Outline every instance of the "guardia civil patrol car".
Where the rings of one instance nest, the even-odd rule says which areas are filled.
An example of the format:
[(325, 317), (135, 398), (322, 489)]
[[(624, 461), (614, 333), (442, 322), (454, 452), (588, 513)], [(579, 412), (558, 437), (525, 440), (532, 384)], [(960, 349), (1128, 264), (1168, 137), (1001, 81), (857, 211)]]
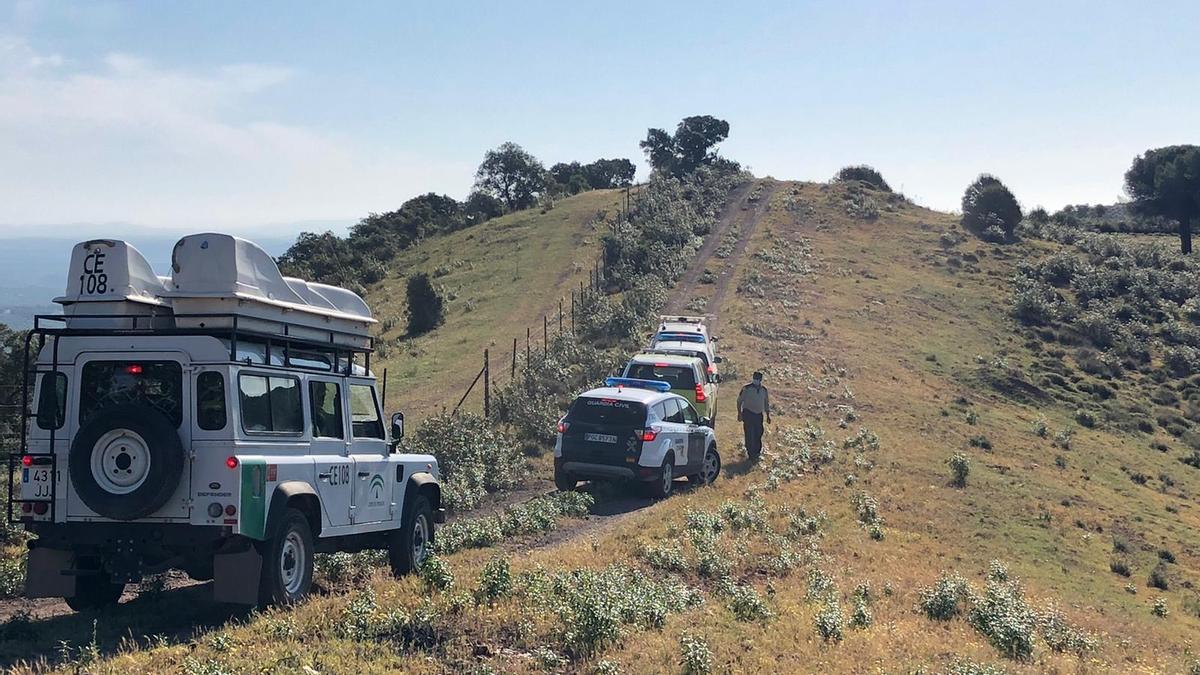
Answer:
[(219, 233), (184, 236), (174, 247), (170, 277), (159, 277), (135, 247), (118, 240), (92, 240), (74, 247), (62, 315), (38, 316), (25, 344), (24, 410), (28, 411), (20, 452), (10, 458), (9, 517), (37, 536), (29, 544), (26, 596), (63, 598), (76, 611), (117, 603), (126, 585), (171, 568), (212, 583), (216, 600), (250, 604), (292, 603), (310, 592), (315, 552), (387, 549), (395, 573), (411, 571), (428, 553), (443, 513), (437, 461), (431, 456), (400, 452), (404, 416), (397, 412), (385, 426), (382, 393), (370, 371), (372, 314), (361, 298), (349, 290), (282, 276), (271, 256), (250, 242)]
[(585, 392), (576, 399), (559, 423), (555, 449), (555, 484), (561, 490), (573, 489), (579, 480), (616, 479), (644, 482), (656, 497), (665, 497), (673, 493), (675, 478), (686, 476), (691, 482), (703, 485), (715, 481), (720, 472), (721, 461), (710, 420), (700, 416), (688, 400), (671, 392), (669, 382), (613, 377), (606, 380), (606, 386)]

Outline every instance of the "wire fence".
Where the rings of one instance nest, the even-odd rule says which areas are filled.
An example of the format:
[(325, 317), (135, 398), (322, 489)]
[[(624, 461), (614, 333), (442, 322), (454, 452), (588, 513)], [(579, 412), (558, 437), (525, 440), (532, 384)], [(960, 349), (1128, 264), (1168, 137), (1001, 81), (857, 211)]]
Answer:
[[(541, 354), (545, 355), (551, 343), (552, 336), (558, 336), (568, 330), (573, 334), (580, 319), (581, 308), (597, 294), (605, 293), (608, 271), (605, 265), (604, 251), (601, 250), (589, 271), (587, 281), (581, 280), (578, 289), (572, 289), (569, 298), (565, 296), (559, 298), (557, 312), (543, 314), (541, 324)], [(491, 391), (498, 384), (492, 370), (492, 349), (484, 348), (482, 354), (481, 367), (452, 410), (452, 414), (457, 414), (478, 385), (482, 384), (482, 410), (485, 418), (491, 418)], [(622, 201), (615, 220), (610, 226), (610, 232), (615, 235), (619, 234), (623, 223), (628, 222), (632, 208), (639, 202), (641, 184), (625, 188)], [(525, 363), (530, 363), (537, 354), (538, 343), (535, 326), (527, 326), (524, 338)], [(516, 380), (518, 359), (521, 350), (520, 337), (514, 335), (508, 366), (510, 382)]]

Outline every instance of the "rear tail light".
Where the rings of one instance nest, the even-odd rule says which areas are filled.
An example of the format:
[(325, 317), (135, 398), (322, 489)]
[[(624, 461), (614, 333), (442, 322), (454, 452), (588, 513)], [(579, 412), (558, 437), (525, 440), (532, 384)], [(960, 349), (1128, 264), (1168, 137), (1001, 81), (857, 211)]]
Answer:
[(710, 374), (715, 374), (716, 370), (715, 365), (711, 364), (707, 366), (707, 372)]
[(30, 467), (33, 463), (33, 458), (28, 455), (24, 455), (21, 460), (21, 462), (24, 467)]
[(646, 429), (640, 430), (640, 438), (643, 442), (647, 442), (654, 441), (659, 433), (658, 429), (652, 428), (648, 428)]
[(33, 512), (37, 515), (45, 515), (48, 511), (48, 503), (44, 502), (38, 502), (33, 505)]
[(702, 383), (695, 386), (696, 398), (697, 402), (706, 402), (706, 396), (704, 392)]
[(232, 504), (225, 506), (224, 511), (225, 515), (231, 517), (235, 515), (237, 511), (236, 506)]
[(33, 504), (29, 502), (25, 502), (21, 504), (21, 509), (23, 513), (31, 513), (33, 509)]
[(566, 433), (569, 428), (570, 424), (569, 422), (563, 421), (560, 420), (557, 425), (557, 432), (561, 434)]
[(230, 469), (236, 469), (239, 465), (239, 459), (235, 456), (228, 456), (225, 462), (226, 466)]

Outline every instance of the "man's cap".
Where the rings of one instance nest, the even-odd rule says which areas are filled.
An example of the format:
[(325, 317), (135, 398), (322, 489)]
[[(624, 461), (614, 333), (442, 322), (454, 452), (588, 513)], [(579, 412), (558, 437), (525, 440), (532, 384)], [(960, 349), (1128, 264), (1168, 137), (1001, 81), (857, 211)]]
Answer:
[(763, 373), (760, 371), (755, 371), (752, 376), (754, 380), (759, 380), (763, 379)]

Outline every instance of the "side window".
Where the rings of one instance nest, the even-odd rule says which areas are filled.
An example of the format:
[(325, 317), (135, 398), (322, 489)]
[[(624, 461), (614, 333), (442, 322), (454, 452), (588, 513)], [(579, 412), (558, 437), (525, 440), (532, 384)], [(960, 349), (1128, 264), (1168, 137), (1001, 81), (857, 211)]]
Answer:
[(698, 423), (699, 417), (694, 408), (688, 403), (682, 403), (681, 412), (683, 418), (683, 422), (687, 424), (694, 424)]
[(48, 430), (61, 428), (65, 420), (66, 391), (67, 380), (65, 374), (59, 372), (42, 374), (42, 381), (38, 399), (36, 421), (39, 428)]
[(666, 421), (667, 415), (665, 403), (659, 403), (654, 405), (652, 409), (653, 413), (659, 420)]
[(196, 417), (199, 428), (205, 430), (219, 430), (225, 428), (227, 420), (224, 377), (221, 372), (211, 371), (204, 371), (198, 376), (196, 387), (197, 394), (196, 401)]
[(313, 437), (344, 439), (344, 429), (340, 393), (340, 387), (337, 383), (313, 380), (310, 384), (310, 395), (312, 430)]
[(668, 412), (667, 422), (676, 423), (684, 423), (683, 414), (680, 408), (680, 399), (671, 399), (665, 402), (665, 405)]
[(239, 388), (243, 429), (249, 432), (268, 432), (298, 434), (303, 432), (303, 414), (299, 382), (296, 378), (244, 374), (239, 377)]
[(384, 439), (382, 421), (376, 403), (373, 388), (368, 385), (350, 385), (350, 394), (352, 425), (352, 430), (354, 438), (371, 438)]

